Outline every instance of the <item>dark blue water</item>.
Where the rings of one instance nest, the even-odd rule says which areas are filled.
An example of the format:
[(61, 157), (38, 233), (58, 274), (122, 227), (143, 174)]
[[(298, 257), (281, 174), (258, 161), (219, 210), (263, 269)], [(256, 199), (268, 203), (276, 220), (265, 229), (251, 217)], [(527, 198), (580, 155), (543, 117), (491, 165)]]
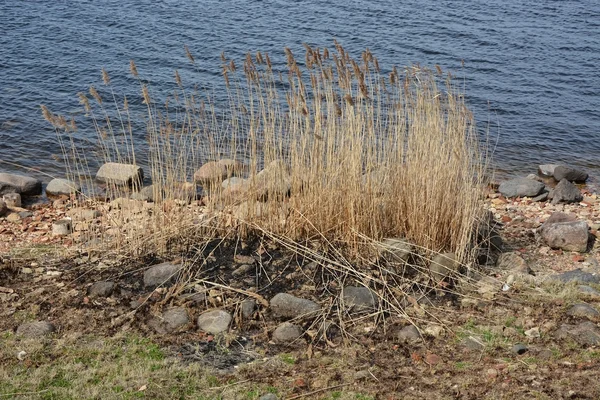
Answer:
[[(0, 171), (25, 171), (6, 162), (40, 169), (50, 174), (63, 175), (64, 167), (51, 156), (60, 152), (53, 129), (41, 117), (39, 105), (43, 103), (58, 113), (75, 114), (82, 111), (75, 93), (88, 90), (90, 84), (102, 86), (100, 71), (102, 66), (110, 73), (114, 85), (125, 94), (138, 95), (139, 87), (128, 71), (129, 59), (135, 59), (140, 73), (158, 90), (173, 87), (173, 69), (179, 69), (184, 81), (216, 89), (223, 88), (219, 56), (224, 50), (228, 57), (241, 60), (247, 51), (268, 52), (276, 62), (284, 62), (283, 48), (288, 45), (296, 54), (303, 54), (301, 43), (331, 48), (334, 37), (356, 56), (368, 46), (383, 66), (419, 64), (432, 66), (438, 64), (460, 77), (480, 127), (489, 127), (495, 164), (501, 175), (522, 175), (535, 171), (537, 163), (564, 162), (582, 167), (598, 178), (600, 174), (600, 3), (596, 0), (560, 1), (536, 0), (508, 0), (493, 2), (479, 0), (457, 1), (424, 0), (414, 1), (376, 0), (353, 1), (299, 0), (247, 1), (205, 0), (99, 0), (89, 1), (45, 0), (27, 1), (7, 0), (0, 3)], [(192, 68), (183, 51), (184, 43), (195, 54), (198, 68)], [(48, 177), (35, 173), (47, 182)]]

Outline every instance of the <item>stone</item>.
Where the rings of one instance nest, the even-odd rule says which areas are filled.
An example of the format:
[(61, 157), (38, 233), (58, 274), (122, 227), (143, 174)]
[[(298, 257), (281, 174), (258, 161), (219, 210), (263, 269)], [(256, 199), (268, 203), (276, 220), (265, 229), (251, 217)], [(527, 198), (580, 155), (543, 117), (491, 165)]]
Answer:
[(540, 202), (548, 200), (549, 196), (549, 192), (547, 191), (545, 191), (540, 194), (541, 195), (536, 196), (531, 199), (534, 202)]
[(589, 238), (587, 222), (583, 221), (548, 223), (548, 220), (539, 230), (542, 238), (548, 246), (568, 251), (586, 252)]
[(275, 329), (272, 336), (274, 341), (280, 343), (287, 343), (292, 342), (298, 339), (302, 336), (302, 332), (301, 328), (294, 324), (288, 322), (284, 322)]
[(40, 180), (32, 177), (22, 175), (5, 173), (0, 173), (0, 196), (9, 193), (18, 193), (24, 196), (31, 196), (40, 195), (42, 192), (42, 184)]
[(6, 203), (4, 200), (0, 200), (0, 217), (4, 216), (8, 211), (8, 208)]
[(145, 286), (158, 286), (163, 284), (168, 283), (175, 279), (178, 273), (181, 269), (183, 265), (175, 264), (169, 262), (158, 264), (150, 267), (144, 274), (143, 279)]
[(346, 286), (342, 291), (342, 298), (345, 306), (352, 307), (357, 310), (364, 310), (373, 309), (376, 307), (377, 303), (376, 297), (372, 290), (366, 287)]
[(516, 252), (508, 252), (506, 253), (502, 253), (499, 257), (496, 264), (497, 268), (514, 272), (526, 274), (531, 274), (531, 270), (524, 259)]
[(600, 297), (600, 291), (599, 291), (595, 289), (590, 286), (584, 285), (578, 285), (578, 288), (579, 292), (585, 295), (592, 297)]
[(135, 200), (153, 202), (155, 201), (155, 192), (154, 194), (155, 187), (154, 185), (150, 185), (142, 188), (138, 191), (131, 194), (131, 199)]
[(245, 178), (237, 177), (234, 176), (224, 180), (221, 184), (221, 187), (224, 189), (241, 186), (244, 186), (248, 184), (248, 182)]
[(19, 326), (16, 331), (17, 335), (26, 337), (31, 338), (37, 338), (49, 335), (53, 333), (56, 330), (54, 325), (47, 321), (35, 321), (37, 322), (25, 323)]
[(553, 193), (552, 204), (557, 204), (561, 202), (566, 203), (582, 202), (583, 196), (580, 190), (576, 186), (566, 179), (562, 179), (555, 188)]
[(227, 330), (232, 320), (232, 316), (227, 312), (223, 310), (214, 310), (203, 313), (199, 316), (197, 320), (198, 327), (203, 331), (208, 333), (215, 334), (221, 333)]
[(393, 262), (406, 262), (413, 251), (413, 246), (408, 242), (404, 239), (398, 238), (385, 238), (381, 243), (381, 247), (384, 249), (383, 256)]
[(279, 399), (275, 394), (271, 393), (268, 393), (261, 396), (260, 396), (258, 400), (279, 400)]
[(110, 162), (102, 165), (96, 175), (96, 180), (103, 183), (112, 184), (122, 186), (131, 186), (140, 187), (144, 177), (143, 169), (136, 165)]
[(590, 321), (586, 321), (577, 325), (572, 325), (564, 324), (556, 331), (555, 336), (560, 339), (564, 339), (569, 338), (574, 340), (579, 344), (585, 346), (596, 346), (600, 345), (600, 330), (596, 324)]
[(583, 317), (592, 319), (596, 319), (600, 314), (596, 309), (589, 305), (584, 303), (583, 303), (573, 305), (567, 312), (567, 315), (575, 317)]
[(456, 259), (456, 255), (453, 253), (444, 253), (440, 254), (437, 254), (432, 260), (429, 267), (430, 272), (433, 279), (437, 282), (445, 279), (457, 273), (460, 266), (460, 262)]
[(52, 235), (55, 236), (62, 236), (69, 235), (73, 230), (72, 220), (69, 218), (66, 218), (59, 220), (52, 224)]
[(419, 341), (422, 339), (419, 330), (413, 325), (407, 325), (399, 331), (397, 336), (399, 341), (402, 342), (412, 342)]
[(256, 307), (256, 301), (253, 299), (246, 299), (241, 302), (241, 314), (243, 319), (249, 319), (253, 317), (254, 311)]
[(559, 274), (551, 276), (547, 279), (566, 283), (575, 282), (579, 284), (596, 284), (600, 283), (600, 275), (584, 271), (578, 268), (574, 270), (569, 271)]
[(87, 292), (88, 296), (93, 297), (108, 297), (112, 294), (115, 287), (115, 283), (111, 281), (100, 281), (96, 282), (89, 287)]
[(573, 222), (577, 221), (577, 216), (573, 214), (564, 213), (560, 212), (555, 212), (545, 221), (544, 225), (547, 225), (555, 223), (568, 222)]
[(553, 177), (554, 175), (555, 168), (559, 165), (555, 164), (545, 164), (543, 165), (539, 165), (538, 168), (538, 174), (543, 177)]
[(211, 161), (204, 164), (194, 173), (194, 181), (201, 184), (215, 184), (221, 182), (229, 177), (239, 174), (243, 169), (243, 164), (238, 161), (227, 159), (222, 159), (218, 161)]
[(84, 207), (78, 207), (80, 208), (75, 208), (68, 211), (67, 214), (74, 221), (87, 221), (92, 220), (101, 216), (102, 214), (100, 211), (92, 209), (82, 208)]
[(247, 221), (253, 218), (260, 218), (266, 211), (264, 204), (259, 202), (253, 201), (255, 202), (244, 202), (232, 208), (232, 216), (238, 220)]
[(167, 331), (171, 332), (183, 327), (189, 324), (190, 320), (189, 315), (186, 309), (182, 307), (173, 307), (163, 312), (162, 317), (163, 322), (166, 326)]
[(527, 346), (526, 345), (521, 343), (516, 343), (512, 348), (512, 352), (517, 353), (515, 354), (521, 355), (525, 353), (529, 350)]
[(46, 187), (46, 193), (52, 196), (69, 195), (72, 193), (81, 192), (81, 187), (78, 183), (65, 179), (59, 178), (55, 178), (50, 181)]
[(501, 183), (498, 189), (501, 194), (506, 197), (534, 197), (538, 195), (543, 191), (545, 186), (543, 183), (533, 180), (525, 178), (517, 178)]
[(290, 194), (291, 188), (291, 177), (289, 172), (289, 168), (283, 160), (274, 160), (265, 166), (254, 178), (254, 182), (250, 181), (255, 185), (257, 199), (263, 201), (270, 197), (274, 197), (277, 199), (282, 200)]
[(251, 265), (245, 264), (237, 268), (232, 272), (232, 275), (235, 277), (239, 277), (246, 274), (254, 268)]
[(467, 349), (473, 351), (482, 351), (485, 347), (481, 339), (472, 336), (468, 336), (470, 337), (465, 338), (461, 341), (461, 345)]
[(321, 307), (316, 303), (310, 300), (296, 297), (286, 293), (278, 293), (271, 299), (270, 306), (274, 314), (281, 317), (294, 318), (315, 313), (321, 310)]
[(576, 182), (581, 183), (585, 182), (588, 178), (588, 174), (586, 172), (570, 167), (562, 165), (558, 165), (554, 170), (553, 177), (558, 181), (565, 179), (572, 182)]
[(18, 193), (8, 193), (3, 195), (3, 200), (6, 204), (7, 207), (16, 208), (18, 208), (22, 206), (21, 195)]
[(30, 211), (20, 211), (18, 214), (21, 219), (29, 218), (34, 216), (34, 213)]

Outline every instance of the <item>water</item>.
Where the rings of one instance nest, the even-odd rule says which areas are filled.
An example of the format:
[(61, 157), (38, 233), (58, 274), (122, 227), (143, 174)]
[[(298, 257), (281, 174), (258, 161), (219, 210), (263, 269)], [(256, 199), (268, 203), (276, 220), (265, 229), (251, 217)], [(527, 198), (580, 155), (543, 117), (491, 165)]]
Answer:
[[(125, 94), (137, 95), (139, 88), (128, 72), (129, 59), (135, 59), (140, 73), (158, 90), (173, 87), (173, 69), (179, 69), (183, 81), (222, 89), (219, 55), (224, 50), (228, 57), (241, 60), (246, 51), (268, 52), (275, 60), (283, 61), (283, 47), (288, 46), (297, 54), (303, 54), (301, 43), (330, 48), (334, 37), (356, 56), (367, 47), (379, 58), (381, 66), (419, 64), (432, 66), (438, 64), (459, 76), (464, 83), (469, 103), (482, 127), (489, 127), (493, 141), (494, 163), (500, 175), (525, 175), (534, 171), (538, 163), (563, 162), (584, 168), (596, 179), (600, 178), (600, 10), (600, 2), (593, 0), (509, 0), (498, 2), (475, 0), (454, 1), (426, 0), (413, 1), (373, 0), (335, 2), (323, 0), (224, 1), (220, 0), (80, 0), (0, 1), (0, 171), (25, 172), (24, 167), (33, 167), (50, 175), (64, 176), (64, 166), (51, 155), (60, 153), (53, 129), (42, 119), (39, 104), (45, 104), (56, 112), (81, 117), (76, 92), (87, 91), (90, 84), (101, 86), (100, 70), (103, 66), (111, 75), (114, 85)], [(183, 44), (189, 45), (200, 67), (195, 71), (185, 57)], [(28, 172), (48, 182), (49, 177), (41, 172)]]

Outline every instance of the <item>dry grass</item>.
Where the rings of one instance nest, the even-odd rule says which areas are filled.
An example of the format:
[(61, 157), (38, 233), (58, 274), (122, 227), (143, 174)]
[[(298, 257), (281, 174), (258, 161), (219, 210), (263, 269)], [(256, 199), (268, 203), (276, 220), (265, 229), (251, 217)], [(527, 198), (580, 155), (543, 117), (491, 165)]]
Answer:
[[(191, 181), (194, 170), (207, 161), (227, 157), (245, 164), (246, 190), (233, 193), (217, 184), (204, 186), (212, 192), (206, 200), (210, 209), (228, 212), (227, 206), (243, 204), (232, 212), (235, 217), (269, 232), (300, 242), (325, 239), (354, 257), (372, 248), (368, 241), (390, 237), (403, 238), (429, 254), (454, 251), (462, 262), (471, 257), (474, 223), (478, 220), (486, 165), (471, 115), (450, 77), (416, 66), (406, 68), (402, 73), (395, 66), (388, 75), (381, 72), (377, 59), (367, 49), (360, 59), (354, 59), (336, 42), (334, 51), (307, 48), (303, 67), (286, 48), (287, 71), (275, 70), (268, 55), (248, 55), (240, 68), (223, 55), (223, 72), (229, 99), (229, 109), (222, 112), (208, 94), (188, 90), (175, 71), (177, 88), (163, 105), (152, 99), (149, 86), (142, 81), (132, 60), (130, 71), (140, 82), (143, 103), (146, 108), (147, 147), (142, 150), (134, 145), (133, 122), (127, 98), (119, 104), (106, 71), (102, 71), (104, 90), (116, 107), (112, 111), (93, 86), (89, 95), (80, 94), (81, 101), (97, 132), (102, 160), (128, 163), (147, 162), (157, 200), (151, 224), (125, 234), (129, 243), (159, 252), (167, 242), (199, 230), (203, 236), (223, 236), (226, 229), (237, 224), (228, 220), (223, 224), (212, 223), (209, 230), (198, 229), (198, 223), (193, 227), (184, 206), (172, 201), (182, 197), (182, 183)], [(75, 124), (43, 108), (45, 117), (57, 127), (69, 173), (74, 178), (86, 180), (89, 194), (91, 170), (86, 154), (76, 145)], [(121, 188), (109, 187), (106, 194), (113, 198), (121, 195)], [(275, 167), (261, 177), (260, 170), (270, 164)], [(247, 224), (236, 232), (247, 235)], [(189, 60), (195, 64), (194, 56), (186, 49)]]

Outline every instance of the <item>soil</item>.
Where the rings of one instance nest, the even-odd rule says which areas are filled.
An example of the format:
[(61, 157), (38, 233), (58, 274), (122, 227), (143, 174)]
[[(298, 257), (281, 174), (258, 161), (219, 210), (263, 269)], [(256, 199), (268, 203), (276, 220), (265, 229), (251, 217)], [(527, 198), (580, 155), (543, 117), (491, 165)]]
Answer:
[[(586, 221), (593, 229), (600, 221), (600, 202), (595, 194), (587, 192), (583, 202), (566, 206), (532, 202), (528, 199), (508, 200), (492, 192), (486, 205), (502, 224), (506, 251), (512, 251), (523, 258), (533, 273), (524, 278), (514, 271), (484, 265), (477, 270), (476, 290), (468, 291), (452, 279), (436, 289), (424, 289), (417, 279), (401, 300), (403, 316), (384, 305), (376, 310), (363, 311), (345, 308), (338, 300), (342, 286), (363, 284), (279, 247), (275, 242), (258, 238), (244, 242), (215, 242), (202, 249), (177, 283), (161, 288), (144, 288), (142, 276), (147, 266), (170, 260), (109, 258), (89, 252), (72, 253), (73, 238), (50, 236), (51, 222), (65, 215), (65, 207), (58, 202), (25, 206), (34, 214), (15, 222), (0, 218), (0, 332), (15, 332), (20, 323), (47, 319), (59, 329), (53, 335), (54, 339), (75, 334), (82, 337), (113, 337), (129, 332), (149, 338), (182, 364), (200, 363), (213, 369), (221, 382), (237, 381), (277, 388), (281, 398), (339, 398), (349, 391), (362, 394), (353, 398), (401, 399), (444, 398), (473, 399), (491, 398), (600, 399), (597, 371), (600, 366), (600, 350), (556, 334), (563, 324), (578, 324), (588, 319), (566, 314), (570, 305), (584, 302), (599, 308), (600, 299), (577, 291), (576, 286), (548, 283), (545, 277), (578, 268), (594, 272), (599, 265), (597, 246), (582, 254), (547, 248), (533, 232), (553, 211), (567, 211)], [(272, 341), (272, 332), (282, 321), (261, 301), (283, 292), (318, 302), (324, 311), (315, 318), (294, 320), (304, 329), (304, 336), (292, 343), (279, 344)], [(225, 335), (212, 335), (198, 330), (193, 323), (201, 312), (213, 308), (225, 309), (235, 317), (231, 328)], [(192, 323), (172, 333), (160, 327), (161, 313), (174, 305), (188, 309)], [(88, 297), (88, 288), (97, 281), (112, 281), (117, 283), (111, 297)], [(397, 332), (414, 322), (423, 336), (412, 341), (401, 341)], [(241, 301), (255, 299), (258, 307), (250, 319), (241, 317)], [(0, 354), (0, 366), (21, 363), (9, 354)], [(528, 350), (518, 355), (512, 347), (521, 342)], [(488, 277), (498, 284), (491, 289), (482, 290)], [(233, 273), (243, 265), (251, 265), (244, 274)], [(323, 321), (332, 325), (323, 335)], [(288, 368), (281, 368), (281, 360), (289, 362)], [(505, 286), (509, 275), (517, 279)]]

